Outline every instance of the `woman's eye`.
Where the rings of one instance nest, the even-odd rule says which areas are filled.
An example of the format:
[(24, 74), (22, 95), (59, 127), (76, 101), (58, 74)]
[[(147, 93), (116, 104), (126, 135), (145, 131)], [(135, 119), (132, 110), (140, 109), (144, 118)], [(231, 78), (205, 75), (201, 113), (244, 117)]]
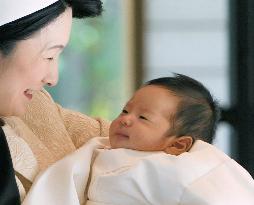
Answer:
[(51, 61), (55, 59), (52, 57), (51, 58), (47, 58), (47, 60)]
[(142, 116), (138, 117), (141, 119), (148, 120), (146, 117)]

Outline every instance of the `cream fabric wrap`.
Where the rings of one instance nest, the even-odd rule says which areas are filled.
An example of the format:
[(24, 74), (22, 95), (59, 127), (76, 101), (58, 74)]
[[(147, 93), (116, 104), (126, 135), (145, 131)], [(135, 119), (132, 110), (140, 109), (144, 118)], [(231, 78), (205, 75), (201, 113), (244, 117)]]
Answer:
[[(77, 205), (81, 204), (94, 205), (128, 205), (132, 204), (139, 205), (148, 204), (159, 205), (229, 205), (240, 205), (238, 204), (250, 205), (254, 205), (254, 182), (250, 175), (238, 164), (213, 146), (198, 140), (189, 152), (176, 156), (166, 154), (162, 152), (143, 152), (125, 149), (114, 149), (110, 150), (102, 149), (108, 142), (107, 138), (94, 138), (75, 152), (59, 161), (50, 167), (36, 179), (23, 204), (24, 205)], [(89, 179), (90, 166), (93, 161), (91, 181), (88, 193), (89, 200), (86, 202), (86, 192)], [(97, 157), (93, 160), (93, 156)]]
[(29, 183), (16, 177), (22, 201), (25, 197), (27, 192), (37, 175), (59, 160), (63, 158), (67, 155), (73, 152), (95, 136), (108, 136), (109, 122), (101, 119), (90, 117), (81, 113), (66, 109), (55, 103), (47, 91), (45, 90), (34, 93), (33, 98), (28, 107), (26, 115), (21, 118), (13, 117), (4, 118), (6, 124), (3, 128), (8, 142), (15, 171), (22, 175), (31, 182)]

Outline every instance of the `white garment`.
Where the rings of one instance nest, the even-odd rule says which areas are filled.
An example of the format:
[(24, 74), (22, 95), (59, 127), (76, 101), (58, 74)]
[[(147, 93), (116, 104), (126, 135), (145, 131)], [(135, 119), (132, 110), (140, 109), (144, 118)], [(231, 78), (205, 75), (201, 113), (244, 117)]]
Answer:
[(86, 205), (101, 205), (105, 204), (118, 205), (151, 205), (159, 205), (238, 205), (242, 204), (247, 205), (254, 205), (254, 182), (250, 175), (238, 164), (233, 160), (210, 144), (201, 141), (197, 141), (189, 152), (184, 153), (178, 156), (170, 155), (163, 152), (143, 152), (125, 149), (101, 150), (95, 160), (92, 169), (92, 176), (88, 194), (90, 201)]
[(103, 147), (107, 144), (109, 138), (101, 137), (93, 138), (79, 149), (48, 167), (45, 171), (38, 175), (23, 202), (22, 205), (81, 205), (85, 204), (85, 199), (84, 195), (89, 175), (91, 162), (94, 150), (98, 148)]
[[(238, 205), (242, 204), (247, 205), (254, 205), (254, 182), (250, 175), (238, 164), (213, 146), (201, 141), (196, 141), (191, 150), (178, 156), (169, 155), (162, 152), (143, 152), (125, 149), (99, 150), (93, 165), (91, 181), (88, 193), (89, 199), (86, 204), (91, 205), (169, 205)], [(102, 146), (107, 140), (100, 138), (95, 138), (76, 152), (60, 161), (56, 163), (37, 179), (25, 200), (25, 205), (59, 205), (72, 205), (85, 204), (84, 195), (87, 183), (90, 163), (92, 159), (92, 150)]]

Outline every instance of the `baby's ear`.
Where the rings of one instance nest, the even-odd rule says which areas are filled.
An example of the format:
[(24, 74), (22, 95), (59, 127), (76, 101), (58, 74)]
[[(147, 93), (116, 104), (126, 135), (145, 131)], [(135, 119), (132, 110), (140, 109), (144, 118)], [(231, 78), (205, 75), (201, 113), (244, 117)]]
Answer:
[(174, 138), (173, 141), (171, 141), (164, 151), (168, 154), (177, 155), (179, 155), (185, 152), (189, 151), (193, 143), (193, 138), (189, 136), (182, 136), (180, 137)]

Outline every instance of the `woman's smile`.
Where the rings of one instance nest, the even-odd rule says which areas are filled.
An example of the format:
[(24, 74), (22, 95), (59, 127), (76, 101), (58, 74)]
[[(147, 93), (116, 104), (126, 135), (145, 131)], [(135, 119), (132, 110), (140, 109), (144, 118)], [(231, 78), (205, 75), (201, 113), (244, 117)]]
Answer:
[(33, 91), (29, 89), (28, 88), (25, 92), (24, 90), (24, 94), (30, 101), (32, 99), (33, 95)]

